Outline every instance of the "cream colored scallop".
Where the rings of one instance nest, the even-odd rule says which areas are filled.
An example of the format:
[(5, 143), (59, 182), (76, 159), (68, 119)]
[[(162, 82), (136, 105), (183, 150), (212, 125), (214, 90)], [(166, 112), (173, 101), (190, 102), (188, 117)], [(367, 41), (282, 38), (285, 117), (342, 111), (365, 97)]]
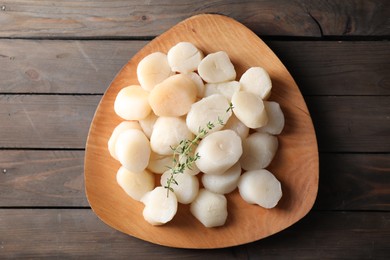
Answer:
[(114, 110), (118, 116), (126, 120), (138, 120), (146, 118), (151, 112), (151, 108), (148, 99), (149, 93), (137, 85), (133, 85), (121, 89), (118, 93), (114, 102)]
[(146, 193), (154, 189), (154, 185), (155, 181), (154, 176), (151, 172), (145, 170), (145, 171), (139, 173), (135, 173), (128, 170), (123, 166), (117, 171), (116, 179), (119, 185), (129, 196), (135, 200), (139, 201)]
[(165, 224), (173, 219), (177, 212), (178, 202), (175, 194), (172, 192), (160, 186), (147, 193), (141, 198), (141, 202), (143, 202), (145, 206), (143, 212), (143, 216), (146, 221), (153, 225), (161, 225)]
[(178, 74), (170, 77), (154, 87), (149, 96), (149, 102), (152, 109), (157, 116), (182, 116), (188, 113), (190, 109), (192, 104), (195, 102), (197, 94), (197, 87), (194, 82), (187, 76), (183, 74)]
[(141, 127), (146, 136), (150, 139), (153, 129), (153, 127), (158, 117), (152, 112), (145, 118), (140, 120), (139, 121), (140, 127)]
[(163, 155), (173, 155), (173, 148), (177, 147), (181, 141), (186, 139), (190, 140), (193, 138), (193, 134), (189, 130), (184, 119), (177, 117), (160, 117), (156, 120), (150, 140), (151, 147), (154, 152)]
[(173, 159), (172, 155), (161, 155), (156, 153), (152, 151), (147, 169), (154, 173), (161, 174), (162, 174), (171, 167), (173, 166)]
[(240, 159), (241, 167), (246, 170), (254, 170), (266, 168), (270, 164), (274, 157), (277, 151), (278, 147), (278, 140), (276, 136), (270, 135), (266, 133), (260, 133), (256, 132), (252, 134), (242, 141), (243, 152)]
[(229, 129), (235, 131), (241, 138), (242, 139), (246, 138), (249, 134), (249, 128), (238, 119), (233, 113), (223, 128), (223, 130)]
[[(174, 175), (174, 178), (177, 183), (177, 184), (173, 183), (172, 182), (171, 187), (173, 190), (179, 203), (185, 204), (189, 204), (190, 203), (194, 200), (197, 195), (199, 191), (199, 181), (197, 177), (186, 173), (178, 173)], [(163, 187), (167, 186), (167, 181), (171, 176), (171, 170), (167, 170), (161, 177), (160, 182)]]
[(270, 77), (268, 73), (264, 68), (258, 67), (252, 67), (247, 70), (240, 78), (241, 88), (243, 91), (247, 91), (255, 94), (261, 98), (261, 99), (265, 100), (270, 96), (272, 87), (272, 83)]
[(186, 73), (191, 72), (197, 70), (198, 65), (204, 57), (202, 52), (193, 44), (189, 42), (179, 42), (168, 51), (167, 56), (168, 62), (170, 66), (172, 71), (182, 73)]
[(184, 74), (188, 76), (193, 80), (197, 87), (197, 97), (199, 98), (203, 98), (204, 94), (205, 85), (203, 81), (199, 75), (197, 73), (193, 72), (189, 72), (189, 73)]
[(234, 67), (227, 53), (223, 51), (218, 52), (209, 54), (201, 61), (198, 67), (198, 72), (202, 79), (208, 83), (217, 83), (235, 80), (236, 76), (236, 72)]
[(234, 93), (239, 91), (240, 89), (240, 83), (237, 81), (227, 81), (229, 82), (215, 83), (208, 83), (205, 85), (205, 89), (204, 96), (209, 96), (213, 94), (221, 94), (226, 97), (229, 101), (231, 100)]
[(191, 203), (190, 207), (190, 211), (204, 226), (209, 228), (216, 227), (224, 225), (227, 219), (228, 214), (227, 207), (227, 198), (223, 195), (214, 193), (205, 189), (201, 189), (198, 195), (195, 200)]
[(206, 130), (210, 133), (223, 129), (223, 125), (218, 122), (218, 118), (219, 119), (226, 123), (232, 114), (231, 110), (227, 111), (230, 105), (228, 100), (224, 96), (220, 94), (216, 94), (206, 97), (197, 102), (192, 105), (190, 110), (187, 115), (186, 122), (188, 127), (192, 133), (197, 134), (199, 133), (199, 129), (206, 128), (208, 123), (213, 123), (215, 127)]
[(238, 161), (242, 154), (242, 142), (240, 137), (232, 130), (222, 130), (212, 133), (204, 138), (199, 144), (195, 152), (197, 154), (201, 157), (195, 161), (195, 162), (200, 171), (206, 174), (222, 174), (231, 167)]
[(148, 55), (142, 59), (139, 63), (137, 67), (137, 74), (138, 80), (142, 88), (148, 91), (150, 91), (158, 84), (170, 76), (174, 74), (171, 69), (168, 63), (167, 56), (166, 54), (159, 52), (155, 52)]
[(268, 209), (273, 208), (277, 205), (282, 196), (281, 184), (273, 174), (267, 170), (262, 169), (260, 170), (248, 171), (242, 174), (238, 183), (239, 192), (242, 198), (248, 203), (252, 204), (256, 204), (260, 206)]
[(135, 129), (126, 130), (119, 135), (116, 143), (115, 152), (119, 160), (123, 166), (127, 169), (132, 172), (139, 173), (145, 170), (148, 164), (151, 152), (150, 145), (149, 141), (145, 135), (141, 130)]
[(277, 135), (281, 133), (283, 129), (285, 124), (285, 120), (284, 115), (281, 109), (279, 104), (277, 102), (265, 101), (264, 100), (265, 109), (268, 117), (268, 121), (267, 124), (262, 127), (256, 129), (256, 131), (261, 132), (265, 132), (270, 134)]
[(244, 91), (233, 93), (232, 102), (234, 108), (233, 111), (237, 118), (249, 128), (258, 128), (266, 125), (268, 121), (268, 117), (266, 113), (262, 99), (254, 94), (250, 92)]
[(215, 193), (222, 194), (226, 194), (231, 192), (236, 189), (238, 181), (240, 177), (242, 169), (241, 168), (240, 163), (237, 163), (234, 165), (222, 174), (220, 175), (208, 174), (204, 174), (202, 177), (202, 183), (205, 188)]
[(142, 130), (138, 122), (136, 121), (124, 121), (122, 122), (116, 126), (112, 133), (108, 142), (108, 149), (110, 153), (111, 156), (117, 160), (118, 160), (118, 158), (115, 151), (116, 143), (118, 136), (124, 131), (130, 129), (135, 129)]

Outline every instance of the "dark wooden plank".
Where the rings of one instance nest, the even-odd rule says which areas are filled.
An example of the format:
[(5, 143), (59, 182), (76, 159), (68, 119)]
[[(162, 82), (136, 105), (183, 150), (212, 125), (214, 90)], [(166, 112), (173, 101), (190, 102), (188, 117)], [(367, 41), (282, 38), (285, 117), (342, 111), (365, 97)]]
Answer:
[[(84, 148), (90, 123), (101, 96), (65, 95), (0, 95), (0, 144), (0, 148)], [(390, 152), (389, 136), (390, 132), (390, 115), (389, 98), (385, 96), (381, 97), (363, 97), (307, 97), (308, 106), (315, 125), (320, 151), (333, 152)]]
[(15, 148), (84, 148), (90, 124), (96, 108), (101, 96), (45, 95), (0, 95), (0, 147)]
[(302, 220), (293, 226), (282, 232), (273, 236), (250, 244), (229, 248), (213, 250), (188, 250), (163, 247), (145, 242), (118, 232), (105, 225), (95, 216), (91, 210), (83, 209), (64, 210), (60, 209), (0, 209), (0, 237), (1, 244), (0, 251), (3, 258), (39, 258), (43, 257), (54, 258), (72, 258), (85, 257), (97, 259), (120, 259), (124, 258), (139, 259), (196, 259), (208, 257), (224, 259), (248, 259), (262, 257), (298, 259), (342, 258), (355, 259), (383, 259), (390, 254), (390, 250), (388, 246), (390, 235), (390, 214), (386, 212), (312, 212)]
[(390, 210), (390, 154), (332, 154), (320, 153), (320, 168), (319, 189), (317, 199), (314, 208), (318, 210)]
[(390, 109), (389, 96), (370, 96), (348, 97), (338, 96), (316, 97), (313, 96), (305, 98), (314, 124), (320, 151), (325, 152), (390, 152)]
[(390, 254), (390, 247), (388, 246), (390, 241), (390, 212), (311, 212), (309, 215), (293, 226), (283, 232), (262, 241), (247, 245), (248, 255), (255, 258), (261, 255), (261, 258), (294, 259), (387, 259)]
[(390, 42), (360, 41), (311, 41), (307, 42), (291, 41), (282, 42), (278, 41), (267, 41), (267, 43), (285, 65), (293, 76), (304, 95), (390, 95)]
[(390, 7), (389, 2), (385, 0), (372, 0), (368, 1), (360, 0), (355, 0), (339, 1), (335, 0), (327, 1), (314, 1), (306, 0), (304, 6), (308, 13), (318, 25), (321, 29), (322, 35), (327, 36), (360, 36), (389, 35), (389, 30), (390, 18), (389, 20)]
[(352, 35), (357, 36), (378, 36), (389, 35), (390, 31), (388, 15), (389, 11), (389, 6), (386, 0), (364, 1), (359, 0), (341, 1), (334, 0), (328, 1), (302, 1), (274, 0), (258, 1), (253, 0), (242, 2), (238, 0), (201, 2), (185, 0), (154, 1), (96, 1), (85, 0), (73, 2), (61, 1), (54, 4), (50, 2), (19, 0), (6, 0), (1, 3), (2, 26), (0, 30), (0, 37), (93, 37), (154, 36), (160, 34), (180, 21), (193, 15), (201, 13), (215, 13), (227, 15), (241, 22), (260, 35), (277, 35), (318, 37), (323, 35), (338, 36)]
[(220, 250), (207, 250), (197, 251), (169, 248), (156, 245), (131, 237), (112, 229), (99, 220), (95, 214), (89, 209), (67, 209), (69, 210), (45, 209), (0, 209), (0, 253), (2, 257), (25, 258), (37, 257), (58, 258), (81, 258), (88, 257), (88, 259), (148, 259), (175, 258), (196, 259), (201, 256), (224, 259), (246, 259), (246, 253), (243, 247), (222, 249)]
[(116, 74), (122, 67), (137, 51), (143, 47), (146, 42), (142, 41), (133, 41), (129, 42), (117, 41), (57, 41), (21, 40), (10, 40), (2, 39), (0, 43), (0, 92), (6, 93), (103, 93), (113, 79)]
[(56, 151), (51, 150), (47, 151), (1, 150), (0, 153), (0, 207), (30, 207), (34, 206), (45, 207), (69, 207), (74, 206), (78, 207), (89, 206), (88, 202), (85, 196), (83, 168), (84, 160), (84, 151)]
[[(76, 93), (80, 94), (103, 93), (123, 65), (139, 50), (149, 41), (83, 41), (39, 40), (10, 40), (2, 39), (0, 43), (0, 92), (5, 93)], [(285, 64), (290, 71), (304, 95), (390, 95), (390, 62), (390, 42), (369, 42), (276, 41), (267, 40), (267, 43)]]
[[(74, 151), (52, 150), (43, 151), (29, 150), (1, 150), (0, 155), (0, 207), (89, 207), (88, 201), (85, 197), (83, 167), (84, 151)], [(320, 153), (320, 179), (318, 196), (314, 209), (319, 210), (390, 210), (390, 192), (388, 188), (390, 184), (390, 154), (328, 154)]]

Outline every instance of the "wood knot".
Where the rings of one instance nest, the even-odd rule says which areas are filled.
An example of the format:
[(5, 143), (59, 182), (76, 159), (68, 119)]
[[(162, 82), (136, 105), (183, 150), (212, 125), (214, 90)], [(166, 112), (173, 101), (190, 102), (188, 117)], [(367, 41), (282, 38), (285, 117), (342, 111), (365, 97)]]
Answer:
[(59, 53), (61, 54), (57, 54), (56, 57), (58, 59), (60, 59), (68, 57), (70, 55), (67, 53)]
[(351, 33), (353, 28), (352, 27), (352, 22), (350, 17), (347, 17), (345, 28), (344, 33), (343, 31), (343, 35), (347, 35)]
[(38, 80), (40, 75), (39, 74), (36, 70), (32, 69), (30, 69), (25, 72), (25, 73), (30, 79), (34, 80)]

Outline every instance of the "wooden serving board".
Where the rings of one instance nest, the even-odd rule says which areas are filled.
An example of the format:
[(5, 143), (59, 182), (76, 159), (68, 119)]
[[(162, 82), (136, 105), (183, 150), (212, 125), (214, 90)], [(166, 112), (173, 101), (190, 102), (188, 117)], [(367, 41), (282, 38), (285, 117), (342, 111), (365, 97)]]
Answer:
[[(318, 191), (318, 154), (316, 138), (311, 118), (304, 100), (295, 82), (283, 64), (264, 42), (245, 26), (230, 18), (218, 15), (205, 14), (192, 17), (178, 24), (152, 41), (137, 53), (123, 68), (117, 75), (104, 95), (97, 109), (91, 125), (86, 145), (85, 166), (85, 181), (87, 198), (93, 210), (102, 221), (115, 229), (143, 240), (162, 245), (183, 248), (218, 248), (238, 245), (258, 240), (276, 233), (292, 225), (306, 215), (313, 206)], [(152, 226), (144, 220), (142, 214), (143, 204), (128, 197), (116, 182), (116, 173), (120, 166), (119, 162), (110, 157), (107, 147), (108, 140), (113, 130), (122, 120), (114, 112), (113, 105), (117, 94), (122, 87), (137, 83), (136, 68), (140, 60), (150, 53), (158, 51), (166, 53), (170, 48), (180, 41), (192, 42), (206, 54), (222, 50), (228, 53), (237, 71), (237, 80), (250, 67), (259, 66), (264, 67), (269, 73), (273, 83), (272, 95), (269, 100), (279, 102), (285, 115), (286, 124), (282, 134), (278, 136), (279, 142), (279, 149), (272, 163), (268, 168), (282, 183), (283, 196), (276, 208), (268, 210), (254, 205), (249, 205), (240, 198), (237, 190), (228, 195), (228, 218), (225, 226), (216, 228), (206, 228), (190, 214), (188, 205), (180, 205), (178, 212), (174, 219), (164, 226)]]

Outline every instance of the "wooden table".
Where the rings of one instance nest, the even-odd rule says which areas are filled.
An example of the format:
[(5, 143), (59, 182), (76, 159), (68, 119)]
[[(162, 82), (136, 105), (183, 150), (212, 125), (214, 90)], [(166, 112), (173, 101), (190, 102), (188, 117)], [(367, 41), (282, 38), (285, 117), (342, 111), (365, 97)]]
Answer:
[[(219, 258), (223, 259), (290, 258), (321, 259), (325, 258), (388, 259), (390, 255), (390, 45), (390, 5), (387, 0), (309, 1), (266, 0), (260, 1), (162, 1), (46, 1), (2, 0), (0, 7), (0, 258), (71, 258), (118, 259)], [(236, 247), (212, 250), (189, 250), (164, 247), (148, 243), (113, 230), (100, 221), (90, 208), (84, 192), (83, 160), (86, 137), (95, 109), (105, 90), (117, 72), (138, 50), (152, 39), (180, 21), (198, 13), (219, 13), (234, 18), (248, 27), (263, 39), (285, 64), (295, 79), (303, 94), (313, 119), (318, 139), (320, 162), (320, 180), (318, 197), (313, 209), (306, 217), (291, 227), (266, 239)]]

